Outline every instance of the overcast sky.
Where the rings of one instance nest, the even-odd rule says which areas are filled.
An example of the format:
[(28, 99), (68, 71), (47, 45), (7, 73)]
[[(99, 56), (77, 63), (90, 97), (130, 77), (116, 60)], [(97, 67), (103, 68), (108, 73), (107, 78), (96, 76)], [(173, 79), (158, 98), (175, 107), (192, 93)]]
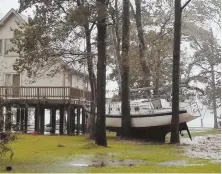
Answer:
[[(0, 19), (10, 10), (13, 8), (16, 10), (18, 9), (19, 5), (18, 1), (20, 0), (0, 0)], [(113, 90), (117, 88), (117, 84), (112, 82), (109, 82), (107, 85), (107, 90)], [(220, 39), (221, 33), (220, 29), (219, 31), (214, 27), (213, 27), (215, 35), (218, 39)], [(27, 16), (32, 14), (32, 9), (27, 9), (29, 10), (23, 11), (25, 12), (21, 13)]]
[[(13, 8), (16, 10), (20, 7), (19, 6), (18, 0), (0, 0), (0, 19), (8, 12)], [(21, 14), (23, 14), (27, 16), (31, 14), (32, 14), (32, 10), (30, 9), (25, 11)]]

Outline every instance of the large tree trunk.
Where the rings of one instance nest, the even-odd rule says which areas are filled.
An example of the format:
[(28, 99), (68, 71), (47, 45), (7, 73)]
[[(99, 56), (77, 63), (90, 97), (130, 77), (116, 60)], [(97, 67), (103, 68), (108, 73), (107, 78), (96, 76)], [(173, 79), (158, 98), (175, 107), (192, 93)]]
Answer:
[[(94, 71), (92, 58), (91, 43), (91, 32), (93, 27), (89, 28), (89, 25), (88, 16), (85, 16), (85, 22), (84, 26), (86, 43), (87, 59), (87, 66), (89, 77), (91, 92), (91, 105), (90, 110), (89, 127), (89, 137), (90, 139), (94, 139), (95, 137), (95, 117), (96, 99), (96, 79)], [(83, 1), (77, 0), (77, 5), (80, 6), (89, 5)]]
[(118, 0), (115, 0), (115, 9), (114, 9), (112, 14), (111, 15), (113, 23), (113, 25), (111, 29), (112, 29), (112, 36), (114, 37), (112, 37), (115, 50), (116, 63), (117, 71), (118, 69), (118, 74), (117, 81), (119, 89), (118, 94), (121, 95), (121, 63), (122, 65), (120, 50), (120, 44), (121, 40), (119, 32), (119, 28), (120, 22), (119, 15)]
[(89, 137), (90, 139), (94, 139), (95, 137), (95, 116), (96, 98), (96, 79), (93, 68), (93, 63), (91, 53), (91, 32), (89, 28), (88, 18), (87, 21), (84, 27), (85, 28), (86, 40), (87, 58), (87, 64), (89, 76), (90, 85), (91, 89), (91, 106), (90, 110), (91, 114), (90, 115), (89, 132)]
[(159, 95), (160, 80), (160, 74), (161, 76), (160, 71), (160, 67), (161, 69), (160, 64), (161, 66), (160, 59), (160, 50), (158, 50), (157, 61), (155, 70), (156, 72), (155, 80), (154, 87), (154, 95)]
[(131, 122), (130, 113), (129, 88), (129, 58), (128, 54), (129, 50), (129, 23), (130, 25), (129, 16), (129, 0), (123, 0), (123, 15), (122, 21), (123, 19), (122, 36), (122, 80), (122, 86), (121, 84), (122, 90), (121, 94), (122, 102), (122, 126), (121, 124), (122, 129), (121, 133), (121, 137), (128, 137), (130, 136), (130, 132)]
[[(135, 17), (136, 21), (137, 31), (138, 35), (139, 43), (140, 63), (145, 80), (145, 86), (148, 87), (150, 86), (150, 76), (151, 76), (149, 67), (148, 66), (145, 57), (145, 49), (146, 49), (145, 45), (143, 29), (142, 25), (141, 16), (141, 0), (135, 0), (136, 10)], [(148, 91), (148, 95), (150, 95), (150, 91)]]
[(181, 0), (175, 0), (175, 12), (174, 31), (174, 39), (173, 58), (173, 64), (172, 91), (172, 111), (171, 130), (171, 134), (170, 143), (178, 143), (180, 142), (179, 135), (179, 87), (180, 67), (180, 51), (181, 31)]
[(211, 74), (212, 88), (212, 94), (213, 106), (214, 120), (214, 128), (218, 128), (217, 117), (217, 112), (216, 99), (215, 90), (216, 92), (215, 78), (214, 71), (214, 67), (215, 66), (211, 65)]
[(106, 4), (106, 0), (97, 0), (98, 15), (97, 26), (98, 33), (97, 38), (98, 59), (97, 68), (97, 107), (96, 128), (96, 135), (95, 144), (103, 146), (107, 146), (106, 134), (105, 113), (105, 106), (106, 102), (105, 98), (106, 88), (106, 42), (106, 17), (107, 11)]

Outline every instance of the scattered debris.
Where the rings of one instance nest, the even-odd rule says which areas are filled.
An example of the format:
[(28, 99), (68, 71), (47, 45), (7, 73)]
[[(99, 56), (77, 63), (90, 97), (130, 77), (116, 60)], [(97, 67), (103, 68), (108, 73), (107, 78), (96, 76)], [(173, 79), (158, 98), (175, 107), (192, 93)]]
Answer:
[(12, 167), (10, 166), (6, 166), (6, 171), (11, 171), (12, 169)]
[(58, 144), (57, 147), (66, 147), (62, 144)]

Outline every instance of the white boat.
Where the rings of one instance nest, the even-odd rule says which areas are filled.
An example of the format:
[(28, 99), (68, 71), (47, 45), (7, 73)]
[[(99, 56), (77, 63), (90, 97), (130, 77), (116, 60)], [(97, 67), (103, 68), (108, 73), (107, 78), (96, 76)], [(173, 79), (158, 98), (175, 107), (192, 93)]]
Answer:
[[(172, 114), (171, 104), (165, 99), (157, 99), (159, 98), (150, 100), (146, 99), (134, 100), (130, 101), (130, 111), (131, 123), (131, 127), (138, 128), (142, 128), (158, 126), (170, 125), (171, 124)], [(120, 128), (121, 126), (121, 102), (111, 102), (106, 108), (106, 127), (111, 127)], [(190, 114), (184, 109), (180, 109), (179, 114), (179, 123), (186, 123), (194, 119), (198, 118), (198, 116), (194, 116)]]

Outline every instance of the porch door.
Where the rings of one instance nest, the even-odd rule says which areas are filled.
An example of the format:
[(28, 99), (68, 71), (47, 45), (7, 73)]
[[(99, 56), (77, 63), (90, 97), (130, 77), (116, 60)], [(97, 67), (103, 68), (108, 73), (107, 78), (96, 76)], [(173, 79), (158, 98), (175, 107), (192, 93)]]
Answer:
[(20, 81), (20, 75), (18, 74), (13, 74), (12, 77), (12, 86), (16, 88), (13, 88), (13, 97), (19, 97), (19, 93)]

